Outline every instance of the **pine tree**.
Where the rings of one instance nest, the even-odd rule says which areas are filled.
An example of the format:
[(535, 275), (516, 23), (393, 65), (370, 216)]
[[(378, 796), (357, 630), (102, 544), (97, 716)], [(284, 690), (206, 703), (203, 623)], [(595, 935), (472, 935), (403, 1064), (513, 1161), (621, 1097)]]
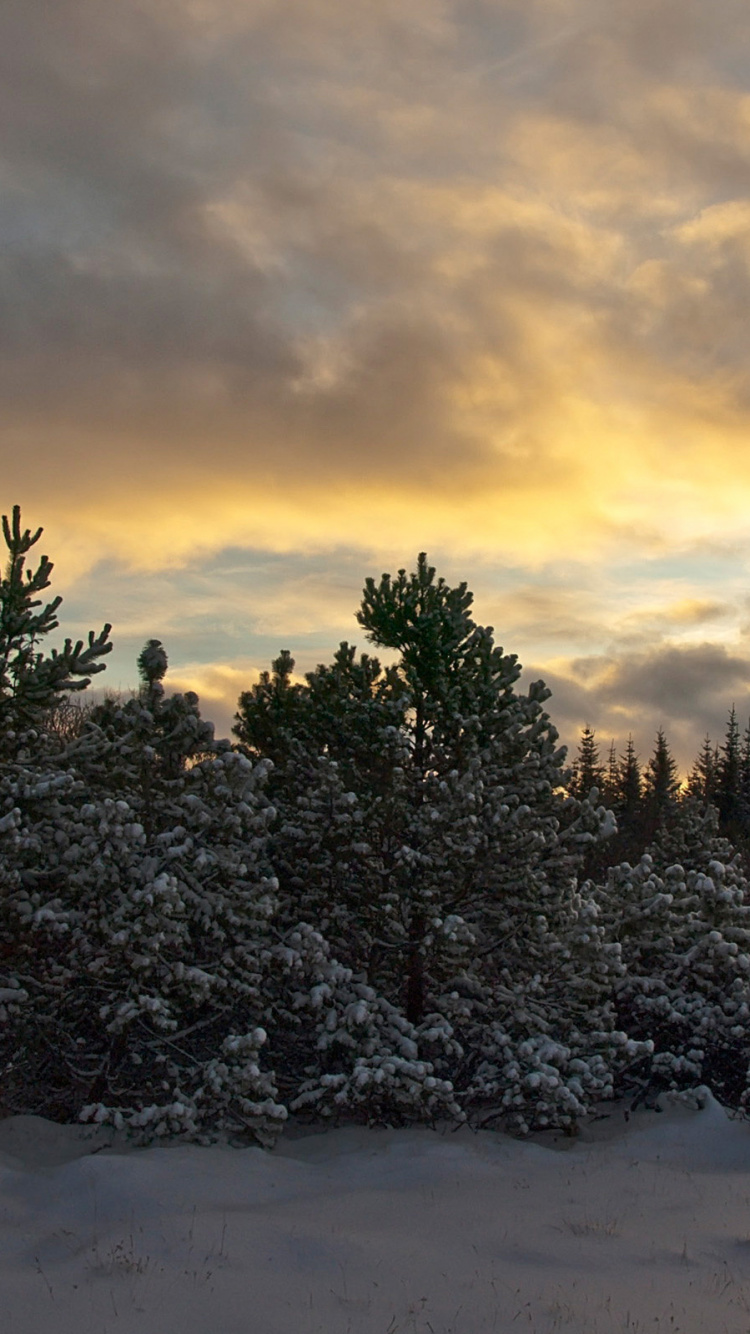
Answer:
[(67, 639), (61, 650), (54, 649), (45, 654), (38, 646), (41, 640), (58, 627), (57, 612), (63, 600), (59, 595), (46, 604), (37, 596), (49, 587), (53, 565), (46, 555), (41, 556), (36, 570), (26, 570), (27, 556), (42, 535), (42, 527), (34, 533), (21, 527), (20, 506), (14, 506), (11, 519), (2, 516), (3, 533), (8, 553), (6, 571), (0, 582), (0, 738), (8, 739), (8, 733), (29, 728), (43, 720), (45, 713), (70, 693), (84, 690), (93, 675), (105, 669), (99, 659), (111, 651), (112, 645), (107, 642), (111, 626), (105, 625), (99, 635), (89, 632), (87, 645)]
[(687, 794), (683, 794), (669, 821), (660, 825), (645, 852), (650, 856), (653, 869), (659, 875), (663, 875), (674, 864), (705, 870), (713, 860), (728, 865), (737, 857), (737, 850), (729, 840), (720, 833), (718, 810), (713, 806), (706, 806)]
[(289, 971), (270, 926), (276, 909), (276, 884), (267, 861), (267, 825), (272, 812), (262, 792), (266, 769), (214, 740), (192, 693), (166, 697), (161, 682), (167, 659), (156, 640), (140, 655), (145, 683), (139, 697), (107, 702), (92, 711), (81, 734), (61, 752), (42, 759), (19, 757), (3, 766), (0, 787), (3, 892), (0, 907), (4, 978), (0, 994), (5, 1006), (1, 1059), (5, 1062), (4, 1098), (8, 1107), (64, 1119), (83, 1118), (125, 1126), (143, 1138), (165, 1134), (199, 1136), (221, 1127), (270, 1142), (285, 1117), (271, 1071), (262, 1069), (261, 1052), (267, 1046), (266, 1013), (282, 1002), (278, 982)]
[(631, 1073), (631, 1087), (640, 1087), (639, 1097), (654, 1098), (663, 1088), (687, 1089), (706, 1083), (721, 1101), (736, 1107), (746, 1102), (750, 1051), (750, 897), (739, 859), (708, 859), (699, 867), (675, 863), (656, 869), (653, 858), (646, 854), (635, 868), (627, 864), (612, 869), (607, 886), (599, 892), (605, 923), (622, 948), (623, 975), (615, 984), (619, 1022), (634, 1042), (646, 1044)]
[[(520, 1127), (571, 1120), (612, 1084), (605, 1054), (611, 1046), (607, 975), (614, 961), (594, 923), (596, 907), (575, 882), (582, 855), (609, 824), (604, 810), (566, 797), (563, 791), (564, 755), (543, 705), (550, 693), (538, 682), (524, 696), (515, 690), (521, 667), (470, 617), (471, 595), (464, 584), (450, 589), (421, 555), (415, 573), (367, 581), (358, 620), (376, 646), (397, 650), (400, 658), (389, 670), (344, 643), (332, 663), (291, 686), (290, 671), (276, 671), (241, 696), (236, 731), (251, 752), (277, 762), (270, 789), (277, 811), (271, 852), (279, 876), (281, 913), (294, 935), (294, 920), (321, 931), (338, 965), (352, 974), (341, 986), (369, 987), (362, 1015), (391, 1014), (377, 1041), (399, 1030), (399, 1061), (405, 1039), (422, 1076), (397, 1085), (380, 1077), (381, 1101), (403, 1117), (409, 1086), (413, 1117), (425, 1115), (424, 1079), (443, 1081), (442, 1107), (454, 1092), (474, 1115), (491, 1106)], [(337, 1051), (338, 1071), (318, 1063), (304, 1089), (311, 1106), (334, 1096), (350, 1107), (361, 1058), (337, 1001), (324, 1029), (344, 1035)], [(380, 1047), (379, 1070), (402, 1069)], [(597, 1031), (593, 1048), (584, 1035)]]

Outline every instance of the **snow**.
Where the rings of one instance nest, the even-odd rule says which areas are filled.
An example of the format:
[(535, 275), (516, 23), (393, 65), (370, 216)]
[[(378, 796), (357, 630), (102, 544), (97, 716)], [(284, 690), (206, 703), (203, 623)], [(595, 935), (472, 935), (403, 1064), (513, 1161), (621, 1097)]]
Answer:
[(708, 1094), (699, 1110), (668, 1103), (661, 1112), (610, 1107), (575, 1140), (551, 1134), (522, 1142), (496, 1132), (347, 1129), (285, 1133), (274, 1150), (177, 1144), (136, 1150), (108, 1127), (59, 1126), (30, 1115), (0, 1121), (0, 1281), (4, 1290), (0, 1329), (22, 1334), (284, 1334), (537, 1334), (568, 1330), (580, 1334), (704, 1334), (746, 1334), (750, 1326), (750, 1124), (730, 1119)]

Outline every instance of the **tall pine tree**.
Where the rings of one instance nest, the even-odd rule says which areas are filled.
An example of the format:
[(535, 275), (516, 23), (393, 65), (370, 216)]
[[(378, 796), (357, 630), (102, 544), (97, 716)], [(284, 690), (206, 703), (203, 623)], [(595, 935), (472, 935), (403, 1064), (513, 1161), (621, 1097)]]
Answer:
[[(519, 666), (470, 615), (472, 598), (465, 585), (449, 588), (421, 554), (415, 572), (367, 580), (358, 620), (373, 643), (400, 655), (389, 670), (344, 644), (333, 662), (295, 685), (278, 669), (241, 697), (236, 732), (253, 754), (273, 757), (284, 775), (271, 777), (277, 814), (271, 849), (279, 875), (282, 912), (300, 912), (325, 935), (338, 962), (402, 1018), (415, 1060), (454, 1089), (468, 1111), (493, 1108), (520, 1127), (575, 1119), (589, 1098), (611, 1088), (608, 979), (614, 961), (596, 924), (596, 908), (575, 883), (582, 856), (608, 825), (605, 811), (564, 795), (564, 754), (544, 707), (549, 691), (539, 682), (518, 693)], [(339, 1070), (323, 1066), (304, 1094), (314, 1101), (331, 1088), (342, 1101), (350, 1097), (360, 1059), (350, 1034), (348, 1064), (343, 1036), (335, 1056)], [(346, 1032), (332, 1012), (328, 1031)], [(417, 1084), (413, 1114), (424, 1104)], [(381, 1070), (401, 1068), (389, 1059)]]
[(46, 712), (68, 694), (85, 689), (93, 675), (105, 669), (101, 658), (112, 650), (108, 638), (111, 626), (105, 625), (99, 635), (89, 632), (88, 643), (66, 639), (62, 649), (43, 650), (40, 643), (59, 626), (57, 612), (63, 599), (59, 595), (46, 603), (38, 596), (50, 586), (53, 563), (43, 554), (35, 570), (27, 569), (27, 556), (40, 539), (43, 529), (22, 529), (20, 507), (15, 505), (10, 520), (3, 514), (2, 525), (8, 556), (5, 572), (0, 581), (0, 745), (7, 734), (32, 727), (42, 721)]

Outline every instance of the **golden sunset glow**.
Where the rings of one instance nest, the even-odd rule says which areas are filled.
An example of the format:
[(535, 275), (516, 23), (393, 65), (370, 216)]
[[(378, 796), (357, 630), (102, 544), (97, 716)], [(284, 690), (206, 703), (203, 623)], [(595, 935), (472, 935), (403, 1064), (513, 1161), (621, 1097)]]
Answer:
[(148, 635), (165, 640), (173, 685), (201, 692), (206, 712), (226, 731), (238, 693), (285, 646), (303, 671), (332, 654), (340, 638), (360, 639), (353, 616), (365, 577), (409, 564), (425, 549), (442, 574), (475, 589), (477, 619), (494, 624), (498, 640), (554, 688), (550, 711), (567, 741), (588, 721), (604, 744), (633, 732), (642, 753), (662, 723), (684, 768), (708, 730), (717, 737), (733, 702), (741, 719), (750, 709), (747, 673), (750, 458), (747, 312), (750, 307), (750, 16), (732, 0), (483, 0), (206, 2), (148, 0), (133, 9), (62, 0), (51, 23), (43, 0), (29, 0), (1, 17), (4, 212), (2, 426), (4, 510), (19, 501), (28, 524), (43, 524), (68, 634), (111, 619), (116, 649), (107, 675), (114, 687), (134, 684), (134, 658)]

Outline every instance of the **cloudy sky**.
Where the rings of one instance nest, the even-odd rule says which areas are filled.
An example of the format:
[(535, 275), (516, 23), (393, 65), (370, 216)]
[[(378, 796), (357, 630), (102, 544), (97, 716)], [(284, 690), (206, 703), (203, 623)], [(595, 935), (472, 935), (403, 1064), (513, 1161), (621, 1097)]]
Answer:
[(686, 767), (707, 731), (718, 738), (734, 701), (743, 727), (750, 711), (750, 377), (750, 13), (744, 0), (133, 0), (5, 0), (0, 18), (0, 414), (3, 511), (19, 501), (28, 524), (43, 524), (66, 634), (114, 622), (108, 684), (129, 688), (144, 638), (164, 639), (174, 686), (199, 690), (206, 714), (227, 731), (237, 695), (283, 646), (304, 670), (330, 657), (341, 637), (361, 642), (353, 616), (365, 577), (412, 564), (422, 549), (450, 582), (466, 579), (498, 641), (554, 688), (549, 710), (567, 741), (588, 721), (604, 746), (632, 732), (644, 756), (660, 723)]

